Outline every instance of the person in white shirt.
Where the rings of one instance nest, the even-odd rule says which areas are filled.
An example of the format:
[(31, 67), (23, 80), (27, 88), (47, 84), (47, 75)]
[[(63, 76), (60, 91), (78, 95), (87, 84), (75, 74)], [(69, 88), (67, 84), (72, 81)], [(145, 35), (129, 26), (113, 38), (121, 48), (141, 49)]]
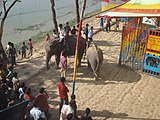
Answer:
[(74, 107), (76, 107), (76, 103), (75, 100), (71, 99), (70, 103), (69, 104), (69, 105), (64, 104), (61, 110), (60, 119), (61, 120), (67, 120), (67, 115), (71, 113), (74, 114), (75, 111), (73, 110), (77, 109)]
[(30, 117), (34, 119), (35, 120), (47, 120), (45, 115), (44, 112), (43, 112), (40, 110), (39, 109), (37, 106), (38, 102), (39, 101), (35, 100), (33, 102), (33, 107), (30, 111)]
[(19, 81), (17, 77), (18, 77), (18, 73), (16, 72), (15, 71), (14, 76), (12, 79), (13, 85), (13, 89), (16, 90), (18, 89), (19, 85)]
[(93, 41), (92, 36), (93, 38), (93, 28), (92, 25), (88, 33), (88, 38), (91, 43)]
[(60, 42), (64, 42), (65, 34), (65, 32), (61, 23), (60, 25), (59, 23), (58, 32), (60, 40)]
[(93, 40), (92, 36), (93, 38), (93, 28), (92, 25), (88, 32), (88, 36), (87, 47), (88, 48)]

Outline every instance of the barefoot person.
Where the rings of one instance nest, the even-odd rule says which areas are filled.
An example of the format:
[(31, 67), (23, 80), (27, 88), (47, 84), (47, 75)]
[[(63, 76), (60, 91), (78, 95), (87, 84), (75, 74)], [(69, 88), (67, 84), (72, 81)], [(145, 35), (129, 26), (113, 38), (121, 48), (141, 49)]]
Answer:
[(59, 66), (61, 69), (61, 77), (66, 77), (67, 63), (67, 52), (65, 48), (64, 48), (62, 52), (61, 51), (60, 60)]
[(28, 48), (25, 44), (25, 42), (23, 42), (23, 44), (20, 50), (22, 53), (22, 59), (25, 58), (26, 58), (26, 52)]
[(28, 41), (28, 45), (29, 51), (28, 55), (31, 55), (32, 57), (33, 51), (32, 39), (30, 38)]
[(88, 108), (86, 108), (84, 116), (81, 117), (80, 120), (92, 120), (92, 117), (90, 115), (90, 109)]
[(64, 82), (65, 82), (66, 79), (63, 77), (61, 77), (60, 82), (58, 84), (58, 88), (60, 100), (60, 105), (59, 112), (60, 114), (63, 104), (68, 104), (68, 94), (67, 94), (69, 91), (67, 87)]
[(45, 41), (49, 41), (51, 39), (49, 34), (47, 34), (45, 38)]
[(72, 114), (72, 119), (76, 120), (78, 120), (73, 118), (75, 118), (74, 115), (74, 111), (76, 104), (75, 100), (72, 99), (69, 103), (70, 104), (64, 104), (61, 110), (60, 119), (61, 120), (67, 120), (68, 115), (71, 114)]
[(38, 95), (37, 94), (36, 98), (38, 102), (38, 105), (37, 105), (40, 109), (41, 111), (45, 113), (45, 115), (47, 118), (48, 120), (49, 116), (49, 110), (48, 99), (49, 97), (47, 93), (44, 88), (40, 88)]

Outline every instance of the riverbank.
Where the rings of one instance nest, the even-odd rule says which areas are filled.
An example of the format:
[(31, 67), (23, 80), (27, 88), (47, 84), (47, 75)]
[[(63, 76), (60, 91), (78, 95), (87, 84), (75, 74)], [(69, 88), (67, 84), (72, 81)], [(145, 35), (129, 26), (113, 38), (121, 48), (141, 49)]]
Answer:
[[(5, 28), (2, 41), (3, 41), (3, 45), (6, 46), (9, 41), (16, 43), (26, 40), (28, 40), (28, 38), (37, 34), (40, 32), (48, 31), (53, 29), (52, 14), (51, 9), (51, 5), (50, 1), (38, 0), (33, 0), (35, 1), (29, 0), (25, 1), (21, 1), (20, 3), (15, 4), (15, 5), (9, 14), (5, 23)], [(71, 0), (55, 0), (56, 7), (57, 21), (60, 23), (64, 23), (67, 21), (69, 21), (75, 18), (75, 3)], [(85, 13), (89, 13), (101, 8), (101, 1), (97, 0), (92, 0), (94, 1), (87, 1), (87, 5), (86, 8)], [(79, 0), (80, 5), (80, 9), (83, 0)]]
[[(32, 39), (33, 47), (37, 42), (42, 41), (43, 41), (47, 33), (48, 34), (49, 34), (51, 37), (53, 33), (53, 29), (51, 30), (50, 30), (43, 32), (42, 31), (40, 32), (36, 35), (29, 37)], [(87, 13), (84, 18), (84, 20), (94, 16), (101, 12), (101, 10), (99, 9), (97, 10), (96, 10), (90, 13)], [(20, 42), (16, 44), (15, 45), (16, 50), (17, 48), (17, 52), (21, 47), (23, 42), (26, 42), (27, 44), (27, 40), (25, 41)], [(76, 20), (74, 19), (70, 21), (69, 20), (69, 24), (72, 29), (72, 26), (76, 25)], [(62, 24), (65, 25), (65, 24), (66, 23)]]

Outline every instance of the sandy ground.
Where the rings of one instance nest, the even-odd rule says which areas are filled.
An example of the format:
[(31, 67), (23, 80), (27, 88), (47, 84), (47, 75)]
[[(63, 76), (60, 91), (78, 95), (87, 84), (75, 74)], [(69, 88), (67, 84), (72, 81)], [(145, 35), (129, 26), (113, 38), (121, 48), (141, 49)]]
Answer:
[[(121, 39), (121, 32), (116, 32), (112, 31), (109, 33), (100, 31), (95, 34), (93, 38), (95, 43), (103, 50), (104, 57), (104, 61), (101, 70), (101, 79), (97, 81), (94, 81), (93, 74), (91, 70), (87, 68), (87, 64), (85, 60), (82, 61), (82, 67), (77, 69), (77, 75), (75, 92), (78, 109), (78, 114), (79, 116), (83, 114), (86, 107), (89, 107), (91, 110), (91, 116), (96, 120), (156, 120), (160, 120), (160, 96), (159, 98), (160, 90), (160, 79), (158, 78), (147, 75), (144, 73), (136, 72), (132, 70), (125, 66), (118, 66), (119, 53), (120, 49)], [(36, 94), (38, 89), (42, 86), (46, 87), (48, 93), (50, 97), (49, 99), (51, 115), (52, 120), (57, 120), (58, 112), (58, 105), (59, 101), (57, 89), (57, 83), (59, 79), (60, 75), (60, 71), (56, 69), (53, 63), (50, 70), (45, 70), (44, 68), (45, 66), (44, 41), (42, 41), (37, 43), (34, 47), (34, 54), (31, 58), (24, 60), (19, 60), (16, 70), (19, 74), (19, 79), (24, 82), (33, 89), (33, 94)], [(74, 58), (69, 58), (68, 61), (67, 82), (66, 83), (70, 91), (69, 96), (71, 95), (72, 91), (73, 64)], [(89, 24), (94, 26), (96, 32), (98, 27), (99, 23), (95, 18), (90, 18), (84, 22), (84, 26), (88, 22)], [(114, 29), (114, 27), (111, 28)]]

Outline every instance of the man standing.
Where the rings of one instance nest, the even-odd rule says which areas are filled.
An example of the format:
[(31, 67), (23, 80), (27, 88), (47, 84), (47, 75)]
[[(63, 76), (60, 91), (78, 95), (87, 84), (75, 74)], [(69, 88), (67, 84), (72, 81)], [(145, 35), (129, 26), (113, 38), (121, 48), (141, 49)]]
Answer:
[(69, 25), (69, 22), (66, 22), (66, 26), (64, 28), (66, 35), (67, 38), (69, 35), (69, 31), (70, 33), (71, 29)]
[(17, 55), (16, 48), (15, 48), (13, 43), (11, 43), (11, 47), (9, 49), (9, 55), (10, 61), (12, 65), (12, 66), (16, 65), (16, 57)]
[(26, 51), (28, 48), (25, 44), (25, 42), (23, 42), (23, 44), (20, 50), (21, 50), (22, 54), (22, 59), (25, 58), (26, 58)]
[(111, 26), (111, 20), (112, 19), (108, 18), (106, 20), (106, 32), (110, 32)]
[(63, 77), (61, 77), (59, 84), (58, 82), (58, 86), (60, 101), (60, 105), (59, 112), (60, 114), (63, 104), (68, 104), (68, 94), (67, 94), (69, 91), (67, 87), (66, 87), (64, 83), (66, 79)]
[(86, 24), (85, 29), (84, 27), (84, 32), (86, 39), (86, 43), (88, 40), (88, 33), (89, 29), (88, 31), (89, 24)]

